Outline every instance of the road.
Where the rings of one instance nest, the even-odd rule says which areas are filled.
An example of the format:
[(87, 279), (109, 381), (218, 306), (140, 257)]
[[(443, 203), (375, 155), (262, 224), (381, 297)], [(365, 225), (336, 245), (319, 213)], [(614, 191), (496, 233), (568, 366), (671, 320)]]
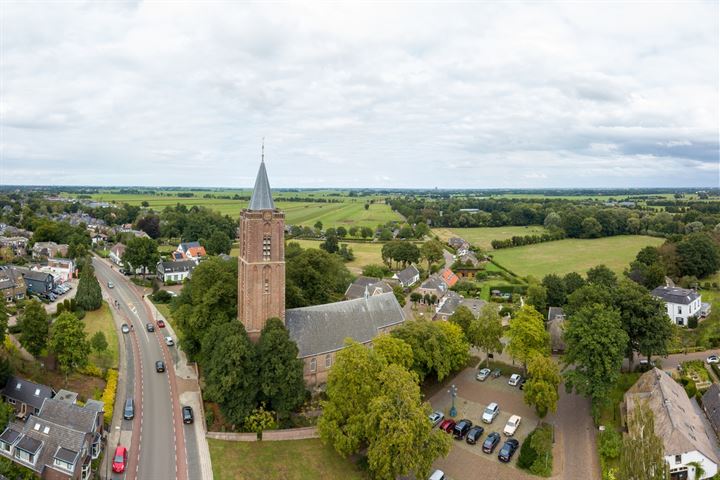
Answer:
[[(172, 354), (162, 339), (166, 329), (158, 329), (153, 333), (147, 332), (146, 323), (155, 323), (136, 287), (123, 276), (95, 257), (93, 263), (98, 280), (106, 288), (109, 280), (116, 286), (107, 290), (112, 299), (118, 300), (120, 313), (131, 322), (134, 331), (123, 336), (128, 365), (126, 391), (116, 393), (122, 402), (131, 395), (134, 399), (136, 407), (135, 420), (122, 420), (121, 438), (132, 438), (130, 446), (127, 473), (125, 479), (165, 479), (176, 478), (182, 480), (188, 479), (184, 427), (182, 421)], [(167, 373), (157, 373), (154, 366), (157, 360), (165, 361)], [(110, 456), (115, 445), (108, 445)]]

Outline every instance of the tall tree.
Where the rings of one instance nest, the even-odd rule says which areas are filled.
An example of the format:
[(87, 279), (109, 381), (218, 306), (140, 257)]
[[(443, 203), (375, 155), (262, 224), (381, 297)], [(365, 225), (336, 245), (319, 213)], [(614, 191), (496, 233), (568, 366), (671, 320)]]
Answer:
[(535, 407), (538, 416), (544, 418), (549, 411), (552, 412), (556, 411), (559, 398), (558, 389), (561, 380), (558, 366), (551, 358), (538, 354), (534, 354), (530, 359), (528, 363), (528, 379), (524, 387), (524, 400), (526, 404)]
[(599, 265), (587, 271), (587, 279), (588, 283), (609, 288), (615, 287), (617, 283), (617, 278), (614, 272), (604, 265)]
[(412, 348), (405, 342), (388, 334), (383, 334), (373, 338), (373, 350), (377, 355), (379, 360), (384, 364), (396, 364), (410, 370), (413, 364), (413, 355)]
[(420, 251), (423, 258), (427, 261), (428, 265), (428, 272), (431, 268), (432, 264), (439, 262), (445, 257), (443, 253), (444, 249), (443, 245), (440, 241), (436, 240), (431, 240), (426, 242), (420, 247)]
[(141, 268), (144, 276), (149, 271), (153, 270), (160, 259), (156, 243), (153, 239), (145, 237), (135, 237), (128, 242), (122, 258), (123, 263), (130, 266), (133, 272), (136, 268)]
[(64, 312), (57, 318), (53, 324), (49, 342), (49, 349), (56, 356), (60, 369), (65, 374), (67, 382), (67, 376), (77, 370), (86, 366), (91, 349), (84, 327), (84, 323), (73, 314), (69, 312)]
[(566, 348), (563, 361), (567, 367), (573, 367), (565, 371), (565, 385), (568, 390), (573, 390), (592, 399), (592, 414), (597, 417), (599, 410), (619, 376), (629, 337), (622, 326), (619, 312), (604, 305), (595, 304), (582, 307), (567, 319), (564, 337)]
[(287, 416), (294, 410), (303, 403), (305, 396), (305, 385), (303, 375), (303, 361), (298, 358), (298, 347), (290, 338), (287, 330), (279, 318), (270, 318), (263, 329), (257, 346), (259, 367), (259, 380), (261, 399), (282, 418)]
[(25, 309), (19, 320), (20, 333), (20, 342), (25, 349), (34, 356), (38, 356), (47, 345), (49, 330), (48, 316), (44, 307), (38, 300), (34, 299), (26, 303)]
[(547, 294), (547, 306), (563, 306), (566, 302), (566, 290), (564, 281), (557, 274), (549, 274), (544, 277), (542, 281), (543, 288), (545, 287)]
[(457, 325), (461, 328), (466, 339), (470, 340), (469, 332), (471, 323), (475, 320), (475, 317), (470, 309), (462, 305), (458, 306), (454, 313), (450, 316), (448, 320), (453, 323)]
[(720, 269), (720, 252), (717, 245), (710, 236), (704, 233), (696, 233), (688, 236), (685, 240), (677, 244), (677, 264), (680, 276), (693, 276), (701, 278), (712, 274)]
[(492, 353), (501, 353), (503, 349), (503, 345), (501, 341), (503, 334), (502, 322), (496, 305), (488, 302), (481, 310), (478, 318), (473, 320), (470, 325), (468, 339), (472, 345), (484, 351), (486, 356), (486, 365), (489, 365), (489, 355)]
[(84, 267), (81, 273), (79, 282), (75, 298), (77, 305), (84, 310), (89, 311), (93, 311), (99, 309), (102, 305), (102, 293), (100, 285), (95, 275), (93, 266), (88, 262)]
[(507, 346), (508, 352), (514, 358), (522, 362), (525, 370), (527, 369), (527, 362), (533, 355), (537, 353), (544, 355), (549, 354), (549, 335), (545, 328), (544, 321), (544, 317), (532, 307), (525, 305), (517, 313), (510, 323), (509, 329), (507, 333), (510, 340)]
[(620, 458), (619, 478), (626, 480), (665, 480), (669, 477), (668, 467), (664, 457), (664, 446), (661, 438), (655, 433), (653, 411), (643, 402), (639, 402), (629, 413), (627, 422), (628, 426), (628, 432), (623, 441)]
[(571, 294), (583, 286), (584, 286), (585, 282), (581, 275), (576, 272), (570, 272), (563, 277), (563, 281), (565, 288), (566, 296)]
[(4, 348), (5, 343), (5, 339), (8, 327), (8, 319), (6, 311), (6, 305), (4, 299), (0, 297), (0, 348)]
[(539, 312), (545, 312), (547, 309), (547, 291), (545, 287), (539, 284), (532, 284), (528, 287), (527, 296), (527, 303)]
[(229, 254), (232, 246), (232, 239), (223, 231), (219, 230), (215, 230), (207, 240), (204, 245), (209, 255)]

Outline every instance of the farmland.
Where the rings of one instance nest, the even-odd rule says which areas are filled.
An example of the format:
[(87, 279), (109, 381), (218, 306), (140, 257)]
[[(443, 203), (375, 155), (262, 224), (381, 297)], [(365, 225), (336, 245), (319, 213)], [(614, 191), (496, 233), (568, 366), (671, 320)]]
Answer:
[(521, 276), (531, 275), (540, 278), (549, 273), (565, 274), (571, 272), (583, 273), (596, 265), (604, 264), (617, 273), (621, 273), (635, 257), (639, 250), (648, 245), (657, 246), (663, 243), (663, 239), (653, 237), (634, 235), (628, 235), (594, 239), (568, 239), (520, 247), (504, 249), (493, 252), (493, 258), (499, 264)]
[(504, 227), (452, 228), (441, 228), (433, 229), (433, 231), (442, 241), (446, 241), (452, 237), (461, 237), (471, 244), (487, 250), (491, 250), (491, 240), (503, 240), (515, 236), (536, 235), (540, 235), (547, 232), (546, 228), (539, 226), (506, 226)]

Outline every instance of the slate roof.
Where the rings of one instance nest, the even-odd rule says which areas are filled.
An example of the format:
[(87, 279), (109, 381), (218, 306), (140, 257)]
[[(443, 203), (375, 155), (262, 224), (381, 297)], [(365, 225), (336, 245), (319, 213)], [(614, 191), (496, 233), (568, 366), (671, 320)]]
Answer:
[(62, 447), (58, 447), (56, 452), (53, 458), (72, 464), (74, 463), (79, 453)]
[(558, 317), (565, 317), (564, 311), (563, 311), (562, 307), (549, 307), (547, 320), (550, 321), (554, 320)]
[[(52, 465), (56, 453), (60, 447), (71, 452), (81, 452), (84, 445), (88, 439), (88, 432), (79, 431), (51, 421), (32, 416), (25, 425), (22, 442), (29, 438), (35, 442), (43, 444), (43, 448), (37, 461), (34, 470), (41, 472), (45, 466)], [(35, 429), (36, 425), (40, 425), (38, 429)], [(80, 465), (78, 464), (74, 467), (77, 469)]]
[(651, 292), (653, 296), (660, 298), (666, 302), (687, 305), (701, 297), (698, 293), (693, 290), (674, 287), (661, 286), (656, 288)]
[(46, 272), (37, 271), (24, 268), (18, 268), (24, 278), (31, 280), (40, 282), (44, 282), (48, 281), (48, 276), (52, 278), (52, 275)]
[(465, 306), (473, 313), (476, 318), (479, 314), (481, 309), (486, 303), (485, 301), (471, 298), (465, 298), (455, 292), (450, 291), (445, 297), (442, 303), (436, 313), (439, 315), (452, 315), (459, 306)]
[(410, 265), (410, 266), (396, 273), (395, 276), (403, 285), (409, 285), (412, 281), (415, 276), (419, 275), (419, 271), (414, 265)]
[(364, 294), (366, 287), (375, 283), (379, 281), (379, 278), (373, 277), (363, 276), (359, 276), (356, 280), (349, 285), (345, 293), (345, 298), (350, 299), (361, 298)]
[(442, 294), (444, 294), (447, 290), (447, 285), (441, 277), (437, 274), (433, 274), (421, 284), (420, 288), (425, 289), (429, 289), (436, 290)]
[(662, 439), (666, 455), (674, 455), (696, 450), (715, 463), (719, 463), (713, 442), (702, 421), (695, 411), (683, 387), (668, 374), (657, 368), (653, 368), (641, 376), (638, 380), (625, 394), (624, 398), (628, 415), (639, 401), (645, 401), (654, 414), (655, 434)]
[(22, 450), (31, 454), (35, 454), (39, 449), (42, 445), (43, 442), (40, 440), (28, 435), (24, 435), (17, 444), (16, 447)]
[(369, 342), (378, 334), (379, 330), (405, 321), (404, 313), (393, 293), (386, 293), (374, 296), (315, 306), (290, 309), (286, 311), (285, 322), (291, 338), (298, 344), (300, 358), (343, 349), (345, 339), (349, 337), (360, 343)]
[(179, 261), (168, 261), (158, 262), (157, 267), (158, 270), (164, 273), (191, 272), (197, 265), (195, 261), (191, 260), (183, 260)]
[(0, 436), (0, 441), (2, 441), (10, 444), (14, 443), (16, 439), (20, 436), (21, 432), (9, 426), (3, 432)]
[(4, 396), (11, 398), (39, 409), (41, 408), (45, 399), (53, 397), (54, 391), (50, 387), (32, 382), (12, 375), (8, 380), (2, 392)]
[(250, 202), (248, 209), (251, 210), (274, 210), (274, 204), (264, 162), (264, 159), (261, 163), (257, 176)]
[(198, 241), (194, 241), (190, 242), (183, 242), (179, 244), (179, 250), (183, 251), (183, 252), (188, 250), (191, 248), (195, 248), (200, 247), (200, 245)]
[(97, 411), (66, 402), (55, 398), (47, 398), (43, 403), (38, 416), (44, 420), (56, 423), (83, 432), (94, 432), (97, 422)]
[(702, 398), (702, 404), (704, 411), (717, 435), (720, 435), (720, 385), (713, 383), (703, 395)]

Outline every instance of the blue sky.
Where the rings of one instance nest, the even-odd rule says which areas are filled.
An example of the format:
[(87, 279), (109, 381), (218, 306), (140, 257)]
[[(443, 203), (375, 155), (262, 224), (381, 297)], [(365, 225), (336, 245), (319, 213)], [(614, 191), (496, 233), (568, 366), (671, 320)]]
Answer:
[(601, 2), (369, 3), (337, 4), (314, 2), (255, 4), (223, 2), (4, 2), (0, 19), (0, 184), (118, 185), (252, 187), (263, 136), (272, 187), (322, 187), (487, 188), (709, 186), (720, 185), (718, 2)]

